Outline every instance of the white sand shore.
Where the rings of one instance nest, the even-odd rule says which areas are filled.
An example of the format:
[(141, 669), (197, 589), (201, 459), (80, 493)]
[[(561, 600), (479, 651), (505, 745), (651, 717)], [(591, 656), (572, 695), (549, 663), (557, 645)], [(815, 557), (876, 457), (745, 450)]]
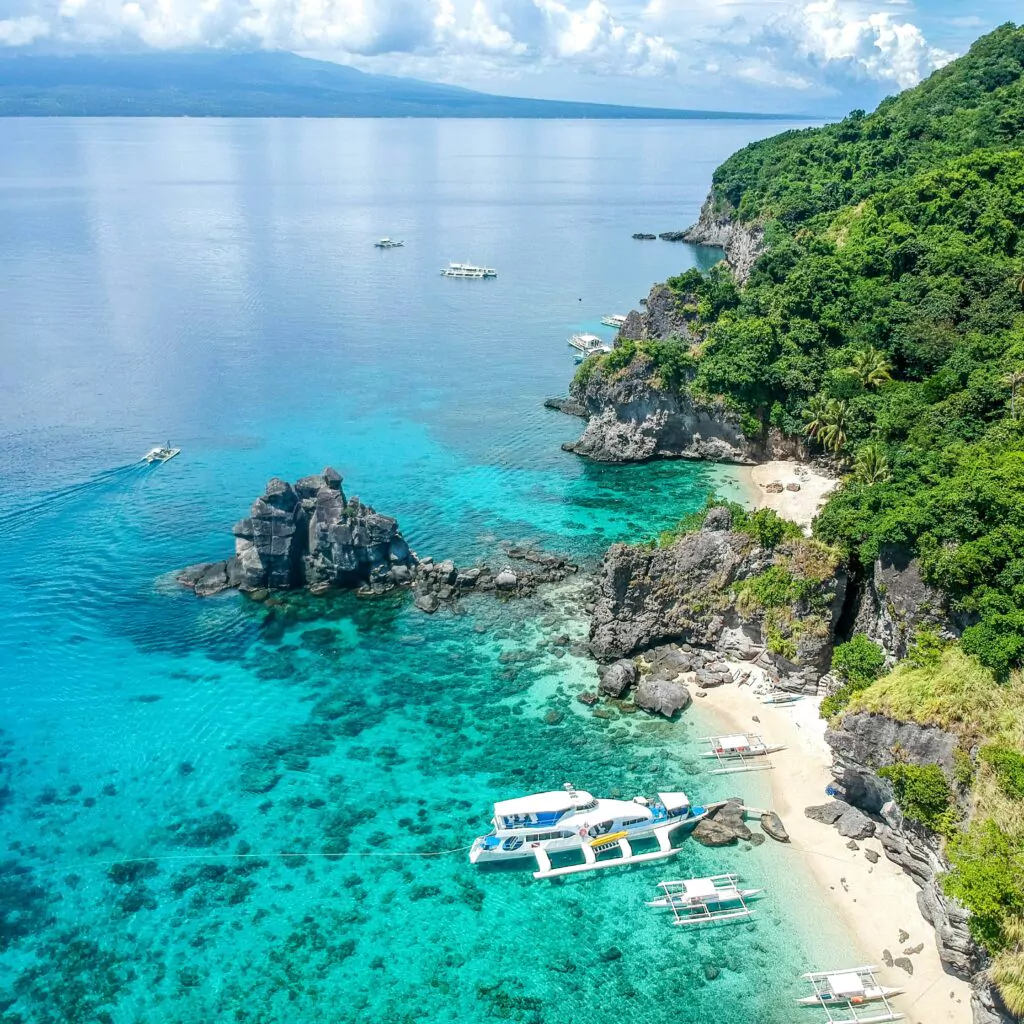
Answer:
[[(774, 461), (751, 467), (748, 471), (751, 497), (756, 508), (771, 508), (784, 518), (792, 520), (808, 531), (813, 519), (824, 503), (827, 497), (838, 485), (839, 481), (820, 473), (810, 466), (796, 461)], [(783, 489), (773, 494), (767, 490), (768, 484), (779, 483)], [(798, 485), (800, 489), (796, 491), (786, 489), (786, 485)]]
[[(971, 1024), (970, 985), (944, 972), (939, 959), (933, 930), (921, 916), (916, 899), (918, 888), (911, 878), (886, 858), (878, 840), (859, 841), (856, 852), (847, 848), (846, 841), (833, 828), (813, 821), (804, 815), (804, 806), (826, 803), (825, 787), (830, 783), (830, 750), (824, 740), (825, 724), (818, 715), (818, 700), (807, 698), (789, 707), (763, 706), (748, 686), (729, 685), (707, 691), (702, 707), (720, 719), (723, 730), (740, 733), (756, 731), (772, 741), (786, 743), (786, 749), (771, 756), (774, 769), (763, 774), (769, 777), (774, 804), (792, 839), (792, 845), (804, 859), (820, 887), (822, 898), (832, 902), (859, 948), (864, 963), (879, 964), (886, 983), (907, 988), (893, 1004), (905, 1013), (910, 1024)], [(923, 942), (924, 950), (910, 957), (915, 971), (910, 978), (902, 969), (882, 967), (882, 951), (888, 949), (895, 958)], [(864, 856), (866, 848), (879, 852), (879, 861), (873, 865)], [(902, 943), (899, 938), (901, 929), (910, 934)], [(823, 968), (848, 965), (822, 964)], [(751, 722), (755, 714), (761, 725)]]

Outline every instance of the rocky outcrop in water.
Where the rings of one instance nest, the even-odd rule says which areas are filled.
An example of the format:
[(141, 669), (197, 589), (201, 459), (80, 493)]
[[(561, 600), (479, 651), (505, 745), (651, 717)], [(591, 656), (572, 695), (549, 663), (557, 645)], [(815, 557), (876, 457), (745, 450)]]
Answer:
[(698, 403), (686, 395), (668, 392), (656, 386), (647, 367), (639, 360), (609, 380), (599, 371), (581, 388), (573, 390), (571, 398), (577, 408), (584, 410), (588, 424), (578, 441), (565, 443), (563, 449), (600, 462), (624, 463), (646, 461), (658, 458), (682, 458), (753, 464), (753, 449), (742, 432), (738, 416), (719, 405)]
[(376, 513), (373, 508), (345, 495), (340, 474), (328, 467), (320, 474), (301, 478), (294, 486), (274, 477), (251, 507), (250, 515), (234, 525), (235, 556), (219, 562), (203, 562), (179, 571), (177, 580), (200, 596), (210, 596), (231, 588), (254, 595), (301, 589), (319, 594), (338, 589), (356, 589), (362, 594), (383, 594), (398, 586), (412, 586), (417, 607), (429, 613), (469, 593), (492, 592), (502, 596), (520, 596), (534, 592), (540, 584), (564, 580), (578, 568), (566, 558), (526, 547), (506, 546), (509, 563), (496, 570), (484, 564), (460, 570), (451, 560), (436, 562), (431, 558), (419, 559), (406, 542), (395, 519)]
[[(709, 513), (702, 528), (663, 548), (612, 546), (606, 555), (598, 577), (598, 596), (591, 619), (590, 643), (597, 658), (610, 661), (669, 643), (685, 645), (676, 656), (692, 664), (694, 655), (686, 652), (691, 647), (711, 649), (713, 664), (725, 657), (758, 663), (790, 688), (814, 692), (830, 666), (835, 627), (845, 596), (847, 575), (836, 553), (811, 540), (786, 541), (771, 551), (760, 548), (752, 535), (733, 530), (729, 509), (717, 508)], [(758, 594), (768, 572), (773, 580), (791, 580), (792, 599), (766, 607)], [(707, 670), (701, 654), (701, 672), (695, 678), (700, 686), (714, 685), (717, 673)]]
[[(641, 352), (624, 368), (609, 374), (600, 366), (574, 380), (567, 398), (548, 398), (544, 405), (588, 420), (583, 434), (577, 441), (563, 444), (563, 449), (598, 461), (619, 463), (645, 461), (658, 458), (679, 458), (751, 464), (766, 458), (791, 458), (799, 453), (799, 440), (785, 439), (774, 427), (765, 439), (752, 440), (743, 433), (738, 413), (728, 410), (722, 402), (698, 400), (684, 390), (675, 390), (664, 387), (650, 358)], [(641, 342), (674, 338), (686, 342), (697, 341), (693, 304), (664, 285), (654, 286), (640, 311), (631, 311), (620, 331), (620, 339)]]
[(263, 495), (253, 503), (249, 516), (234, 524), (235, 556), (217, 563), (201, 563), (181, 571), (177, 579), (203, 597), (233, 587), (248, 593), (306, 587), (317, 593), (334, 588), (387, 587), (409, 580), (417, 559), (402, 536), (396, 520), (376, 513), (372, 507), (362, 504), (357, 497), (347, 499), (342, 488), (342, 477), (329, 467), (320, 474), (302, 478), (294, 486), (276, 477), (270, 480)]
[(891, 784), (877, 774), (877, 770), (900, 759), (915, 764), (937, 764), (942, 768), (953, 791), (959, 792), (954, 772), (954, 756), (958, 737), (939, 728), (898, 721), (883, 715), (857, 713), (845, 715), (840, 724), (827, 732), (826, 738), (834, 753), (833, 773), (838, 800), (822, 808), (807, 809), (841, 824), (854, 811), (870, 821), (888, 859), (900, 866), (919, 885), (918, 905), (923, 917), (934, 928), (940, 960), (949, 971), (973, 983), (972, 1009), (974, 1024), (1014, 1024), (1015, 1018), (1003, 1010), (998, 997), (986, 976), (987, 956), (968, 932), (968, 911), (945, 895), (937, 879), (948, 869), (938, 837), (903, 818), (894, 802)]
[(739, 284), (745, 283), (756, 261), (766, 250), (763, 225), (757, 224), (742, 224), (735, 219), (732, 212), (719, 204), (712, 190), (704, 204), (697, 223), (679, 235), (679, 240), (694, 244), (724, 248), (726, 260)]

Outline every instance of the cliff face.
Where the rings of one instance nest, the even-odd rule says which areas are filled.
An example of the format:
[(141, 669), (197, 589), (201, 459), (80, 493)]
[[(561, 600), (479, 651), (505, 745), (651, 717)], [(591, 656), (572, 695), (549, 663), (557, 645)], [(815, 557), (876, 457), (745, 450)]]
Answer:
[(682, 233), (682, 239), (688, 243), (720, 247), (725, 250), (726, 260), (739, 283), (745, 283), (756, 261), (766, 250), (763, 227), (757, 224), (743, 225), (734, 220), (730, 213), (717, 211), (713, 190), (702, 207), (698, 222)]
[[(676, 642), (715, 650), (718, 654), (757, 663), (789, 688), (814, 692), (830, 665), (836, 623), (844, 601), (847, 577), (837, 560), (810, 541), (786, 542), (771, 552), (760, 548), (751, 536), (732, 530), (728, 509), (714, 509), (701, 529), (660, 550), (614, 544), (606, 555), (599, 578), (599, 588), (591, 623), (591, 646), (598, 659), (613, 660), (662, 644)], [(771, 569), (776, 577), (802, 580), (803, 586), (794, 586), (792, 598), (766, 606), (758, 597), (758, 584)]]
[(919, 561), (904, 551), (894, 548), (883, 551), (874, 564), (872, 578), (866, 583), (859, 607), (854, 630), (863, 633), (881, 646), (891, 661), (904, 658), (918, 631), (921, 627), (935, 629), (948, 638), (958, 637), (966, 623), (957, 622), (947, 611), (943, 596), (923, 580)]
[(737, 415), (716, 404), (701, 404), (686, 395), (667, 391), (657, 386), (651, 366), (641, 358), (609, 380), (598, 370), (583, 386), (571, 388), (570, 399), (587, 419), (587, 426), (578, 441), (564, 444), (563, 448), (600, 462), (631, 462), (670, 457), (745, 463), (755, 462), (754, 447), (744, 435)]
[[(767, 458), (789, 458), (799, 456), (799, 440), (786, 439), (773, 427), (764, 443), (748, 438), (741, 428), (739, 415), (717, 402), (702, 402), (685, 393), (662, 388), (651, 360), (638, 354), (627, 368), (607, 376), (599, 366), (582, 384), (573, 383), (568, 399), (549, 399), (545, 404), (589, 421), (579, 441), (565, 443), (562, 449), (599, 461), (621, 463), (673, 458), (752, 464)], [(620, 339), (647, 341), (675, 338), (685, 341), (699, 341), (693, 315), (675, 293), (664, 284), (654, 286), (640, 311), (631, 311), (620, 333)]]
[(948, 867), (937, 838), (915, 824), (904, 820), (894, 802), (890, 783), (876, 774), (879, 768), (895, 763), (897, 750), (901, 759), (914, 764), (939, 764), (954, 792), (958, 789), (953, 772), (957, 737), (939, 728), (898, 721), (883, 715), (859, 713), (846, 715), (838, 727), (828, 731), (826, 738), (834, 753), (833, 773), (837, 795), (876, 818), (874, 835), (880, 839), (886, 856), (909, 874), (920, 888), (918, 904), (923, 917), (934, 927), (940, 958), (949, 971), (973, 983), (972, 1013), (975, 1024), (1014, 1024), (1014, 1018), (1002, 1009), (998, 997), (984, 973), (988, 958), (968, 932), (968, 912), (959, 904), (945, 896), (937, 879)]

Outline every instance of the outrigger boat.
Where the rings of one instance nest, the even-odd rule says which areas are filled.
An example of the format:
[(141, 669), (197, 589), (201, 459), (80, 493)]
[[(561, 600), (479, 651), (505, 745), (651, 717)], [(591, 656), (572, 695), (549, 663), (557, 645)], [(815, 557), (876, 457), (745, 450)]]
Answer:
[(497, 278), (497, 271), (492, 268), (478, 266), (464, 263), (451, 262), (441, 270), (441, 274), (448, 277), (474, 279)]
[(799, 701), (803, 698), (803, 694), (777, 689), (771, 689), (760, 695), (760, 700), (762, 704), (769, 705), (788, 705)]
[(151, 464), (155, 462), (164, 462), (168, 461), (180, 453), (181, 449), (171, 447), (169, 440), (165, 447), (155, 447), (148, 451), (140, 460), (141, 461)]
[[(708, 814), (708, 808), (692, 806), (683, 792), (660, 792), (654, 802), (638, 796), (632, 800), (596, 799), (589, 793), (566, 784), (561, 791), (546, 792), (499, 802), (494, 805), (493, 832), (474, 840), (468, 857), (473, 864), (498, 863), (533, 857), (538, 865), (533, 878), (547, 878), (669, 858), (679, 851), (672, 846), (672, 835), (678, 830), (693, 827)], [(551, 857), (560, 854), (579, 854), (584, 862), (553, 867)], [(658, 848), (645, 852), (634, 852), (631, 842), (653, 839)], [(614, 852), (619, 855), (600, 859), (601, 855)]]
[(881, 985), (876, 975), (877, 967), (872, 964), (843, 970), (807, 973), (801, 976), (813, 987), (813, 994), (796, 1000), (799, 1005), (824, 1008), (829, 1024), (878, 1024), (901, 1019), (906, 1015), (893, 1009), (888, 999), (904, 993), (904, 989)]
[(710, 774), (725, 774), (768, 769), (773, 767), (767, 755), (785, 749), (785, 744), (767, 744), (761, 736), (754, 734), (738, 734), (736, 735), (704, 737), (704, 741), (710, 743), (710, 749), (702, 753), (700, 757), (716, 759), (721, 766)]
[(678, 926), (744, 919), (753, 915), (756, 909), (747, 906), (747, 901), (762, 894), (763, 889), (739, 887), (740, 877), (735, 874), (723, 874), (698, 879), (662, 881), (658, 886), (664, 891), (662, 896), (645, 904), (653, 908), (670, 908), (675, 916), (674, 924)]
[(606, 326), (621, 330), (627, 320), (627, 316), (618, 314), (606, 316), (601, 318), (601, 323)]
[(383, 249), (389, 249), (404, 246), (404, 241), (400, 240), (394, 240), (389, 237), (385, 236), (374, 243), (374, 246)]

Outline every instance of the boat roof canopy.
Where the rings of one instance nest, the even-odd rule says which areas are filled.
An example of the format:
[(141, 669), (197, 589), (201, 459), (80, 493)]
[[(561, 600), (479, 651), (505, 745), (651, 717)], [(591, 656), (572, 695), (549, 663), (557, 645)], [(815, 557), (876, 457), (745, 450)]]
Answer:
[(748, 736), (743, 735), (720, 736), (717, 740), (718, 745), (724, 748), (728, 748), (745, 747), (751, 745)]
[(855, 973), (841, 973), (828, 976), (829, 985), (833, 993), (838, 996), (848, 996), (862, 994), (865, 987), (859, 975)]
[(594, 798), (588, 792), (558, 790), (497, 802), (494, 806), (496, 816), (505, 817), (517, 815), (544, 814), (564, 812), (592, 803)]
[(699, 879), (692, 879), (685, 882), (685, 888), (687, 896), (702, 898), (715, 896), (717, 892), (716, 886), (714, 880), (710, 878), (701, 878)]
[(668, 812), (682, 809), (689, 806), (689, 800), (685, 793), (681, 792), (658, 792), (658, 798)]

